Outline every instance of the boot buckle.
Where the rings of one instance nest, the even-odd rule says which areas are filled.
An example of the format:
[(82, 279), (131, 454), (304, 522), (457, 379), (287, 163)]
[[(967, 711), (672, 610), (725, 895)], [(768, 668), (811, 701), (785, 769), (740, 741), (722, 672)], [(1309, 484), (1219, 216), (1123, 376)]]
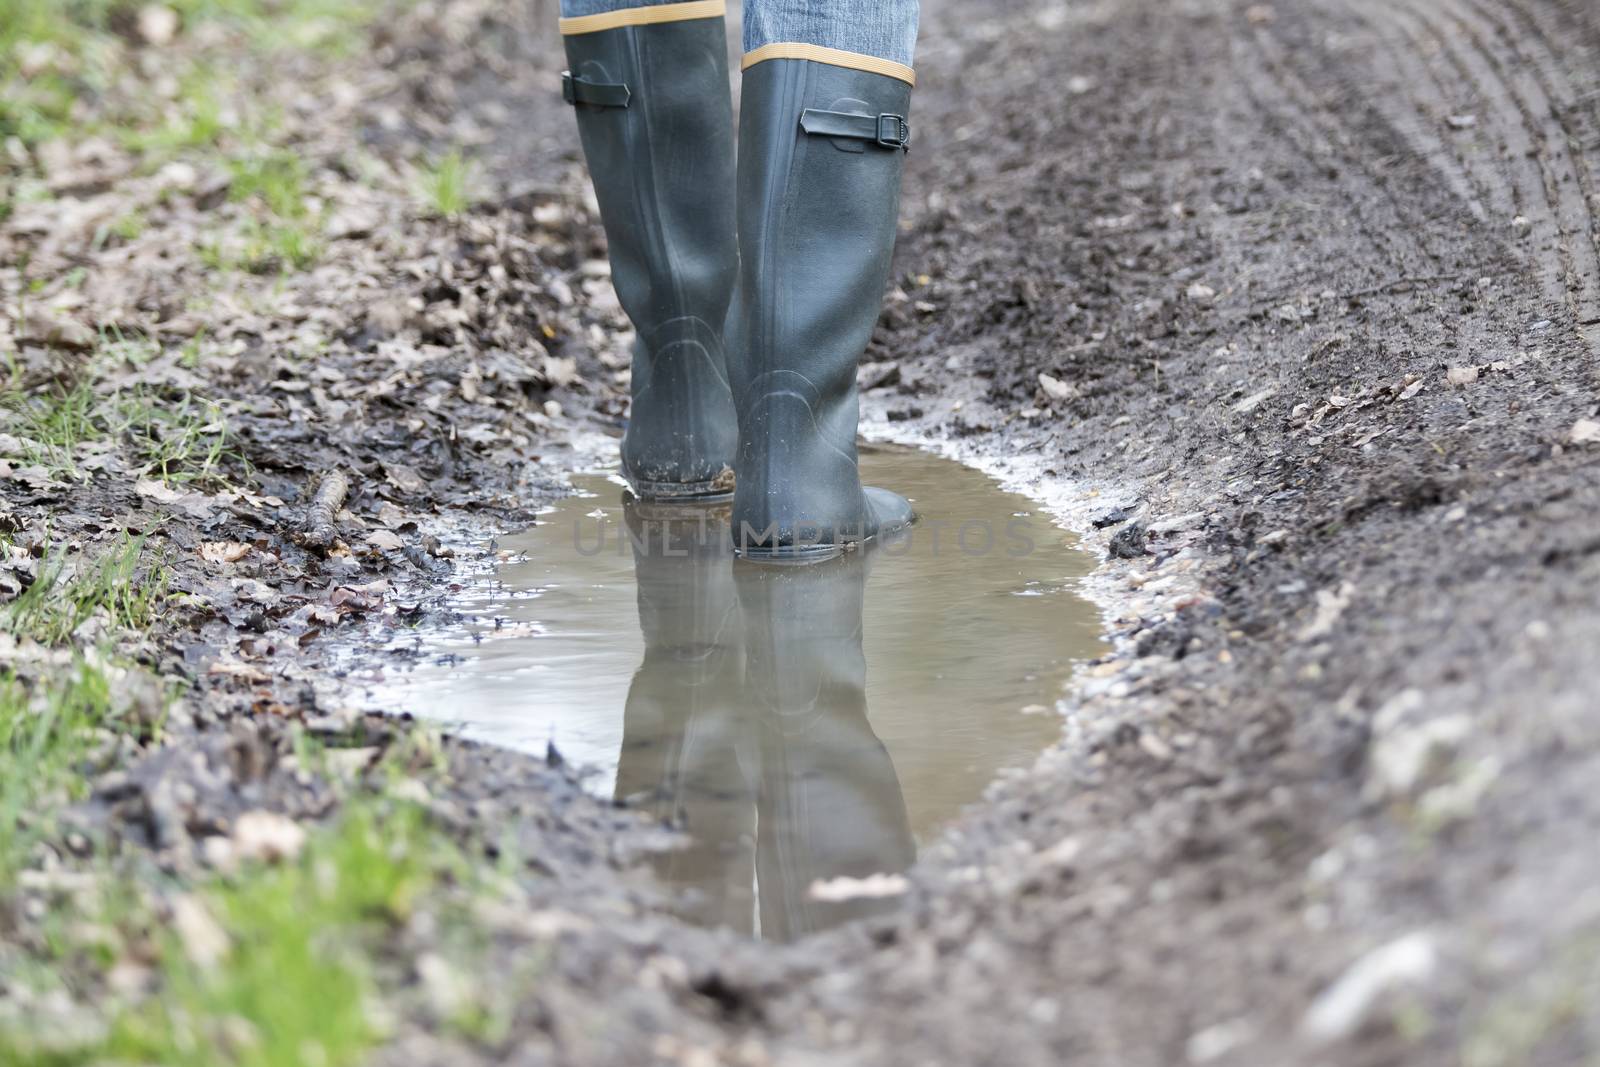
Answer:
[(910, 127), (904, 115), (889, 113), (884, 113), (877, 116), (877, 130), (876, 143), (887, 148), (909, 151), (910, 142)]

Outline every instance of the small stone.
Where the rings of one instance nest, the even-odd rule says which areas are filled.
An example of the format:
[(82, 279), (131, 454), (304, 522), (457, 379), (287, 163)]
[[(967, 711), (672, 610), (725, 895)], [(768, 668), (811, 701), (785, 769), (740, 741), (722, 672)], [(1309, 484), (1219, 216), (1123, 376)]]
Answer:
[(1076, 387), (1047, 373), (1039, 373), (1038, 380), (1041, 391), (1048, 400), (1055, 402), (1064, 402), (1070, 400), (1079, 394)]
[(858, 388), (864, 391), (887, 387), (898, 383), (901, 379), (901, 369), (898, 364), (886, 361), (863, 363), (857, 371)]
[(1329, 634), (1355, 594), (1355, 587), (1346, 581), (1335, 589), (1318, 590), (1315, 595), (1315, 610), (1313, 618), (1301, 631), (1299, 637), (1301, 641), (1314, 640)]
[(417, 976), (436, 1016), (443, 1019), (449, 1019), (457, 1016), (471, 1004), (473, 991), (469, 980), (446, 960), (434, 953), (426, 953), (418, 958), (416, 965)]
[(240, 860), (272, 863), (295, 858), (305, 845), (306, 832), (294, 821), (280, 814), (259, 810), (245, 813), (236, 820), (231, 837), (234, 851)]
[(1187, 1042), (1185, 1048), (1186, 1057), (1191, 1064), (1205, 1064), (1220, 1058), (1237, 1048), (1255, 1039), (1257, 1031), (1256, 1026), (1247, 1018), (1237, 1018), (1208, 1027), (1193, 1034)]
[(1204, 512), (1193, 512), (1161, 520), (1150, 524), (1147, 530), (1152, 534), (1161, 535), (1185, 531), (1201, 525), (1206, 517)]
[(1110, 558), (1137, 559), (1146, 554), (1146, 530), (1142, 524), (1135, 522), (1127, 525), (1113, 537), (1108, 547)]

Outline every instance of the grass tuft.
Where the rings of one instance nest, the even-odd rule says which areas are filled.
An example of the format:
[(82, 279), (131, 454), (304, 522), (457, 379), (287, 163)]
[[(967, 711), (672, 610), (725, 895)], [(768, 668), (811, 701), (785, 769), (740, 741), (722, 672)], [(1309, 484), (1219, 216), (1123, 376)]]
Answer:
[[(169, 484), (224, 484), (229, 467), (247, 467), (218, 405), (185, 390), (158, 390), (143, 386), (106, 392), (95, 387), (96, 378), (113, 382), (123, 365), (138, 369), (162, 354), (162, 348), (149, 340), (116, 336), (103, 337), (89, 371), (70, 386), (51, 385), (29, 394), (15, 389), (0, 396), (0, 430), (14, 437), (13, 452), (56, 478), (81, 479), (86, 475), (79, 456), (84, 446), (110, 439), (122, 443), (137, 466), (130, 472), (137, 478), (152, 477)], [(180, 351), (180, 360), (192, 363), (193, 356), (188, 347)]]
[(66, 643), (88, 620), (100, 614), (112, 629), (136, 632), (149, 630), (166, 601), (170, 572), (161, 560), (141, 567), (145, 538), (126, 535), (94, 564), (62, 561), (49, 554), (39, 561), (37, 578), (0, 613), (0, 629), (19, 637), (28, 637), (48, 646)]
[(470, 206), (469, 185), (471, 168), (459, 150), (452, 149), (421, 173), (418, 184), (420, 198), (426, 207), (439, 216), (448, 218), (460, 215)]
[(440, 884), (467, 876), (462, 855), (428, 830), (422, 810), (402, 801), (380, 810), (377, 801), (352, 802), (336, 825), (313, 836), (300, 860), (282, 867), (256, 867), (200, 898), (226, 937), (228, 947), (221, 961), (197, 964), (174, 937), (163, 950), (164, 994), (145, 1010), (128, 1015), (116, 1027), (111, 1043), (114, 1054), (177, 1067), (210, 1067), (221, 1062), (246, 1067), (297, 1067), (309, 1063), (335, 1067), (359, 1063), (382, 1035), (373, 1011), (377, 988), (367, 960), (373, 943), (381, 943), (409, 917), (416, 897)]

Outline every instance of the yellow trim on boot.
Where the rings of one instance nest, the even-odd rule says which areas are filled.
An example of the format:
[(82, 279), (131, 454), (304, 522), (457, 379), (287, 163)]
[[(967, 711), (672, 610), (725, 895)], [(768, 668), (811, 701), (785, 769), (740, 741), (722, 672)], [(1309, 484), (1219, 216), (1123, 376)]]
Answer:
[(741, 63), (741, 70), (746, 70), (757, 63), (774, 59), (798, 59), (859, 70), (894, 78), (915, 86), (915, 75), (912, 67), (877, 57), (826, 47), (800, 43), (775, 43), (765, 45), (745, 54)]
[(689, 2), (670, 3), (628, 8), (605, 13), (558, 19), (560, 35), (579, 35), (628, 26), (644, 25), (725, 16), (726, 0), (689, 0)]

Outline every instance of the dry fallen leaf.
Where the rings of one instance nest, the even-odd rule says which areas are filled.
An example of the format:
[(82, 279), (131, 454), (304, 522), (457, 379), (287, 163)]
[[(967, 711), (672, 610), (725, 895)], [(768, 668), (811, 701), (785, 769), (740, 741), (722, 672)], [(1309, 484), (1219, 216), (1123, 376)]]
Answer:
[(161, 503), (171, 503), (182, 498), (185, 494), (181, 491), (173, 488), (159, 481), (151, 479), (142, 479), (136, 482), (135, 490), (139, 495), (147, 497)]
[(223, 563), (235, 563), (245, 557), (250, 551), (252, 546), (247, 543), (231, 541), (221, 541), (219, 542), (203, 542), (200, 547), (200, 553), (202, 558), (210, 562)]
[(1580, 419), (1575, 423), (1570, 432), (1570, 439), (1573, 444), (1589, 444), (1600, 443), (1600, 422), (1589, 419)]
[(377, 610), (382, 606), (382, 597), (373, 595), (364, 591), (348, 587), (338, 587), (329, 595), (329, 603), (341, 612), (365, 612)]
[(1462, 386), (1475, 383), (1479, 377), (1479, 368), (1475, 366), (1468, 366), (1464, 367), (1452, 367), (1447, 370), (1447, 380), (1450, 385)]
[(384, 470), (388, 481), (402, 492), (409, 493), (421, 493), (425, 491), (427, 486), (425, 481), (418, 472), (407, 466), (400, 464), (384, 464)]
[(208, 667), (208, 675), (233, 678), (252, 684), (263, 684), (269, 681), (269, 676), (257, 667), (235, 660), (219, 660)]
[(373, 531), (367, 536), (367, 543), (373, 549), (379, 551), (397, 551), (403, 548), (404, 542), (398, 535), (386, 529), (378, 529)]
[(1072, 385), (1047, 373), (1040, 373), (1038, 377), (1040, 388), (1051, 401), (1066, 401), (1072, 399), (1077, 393), (1077, 389)]

